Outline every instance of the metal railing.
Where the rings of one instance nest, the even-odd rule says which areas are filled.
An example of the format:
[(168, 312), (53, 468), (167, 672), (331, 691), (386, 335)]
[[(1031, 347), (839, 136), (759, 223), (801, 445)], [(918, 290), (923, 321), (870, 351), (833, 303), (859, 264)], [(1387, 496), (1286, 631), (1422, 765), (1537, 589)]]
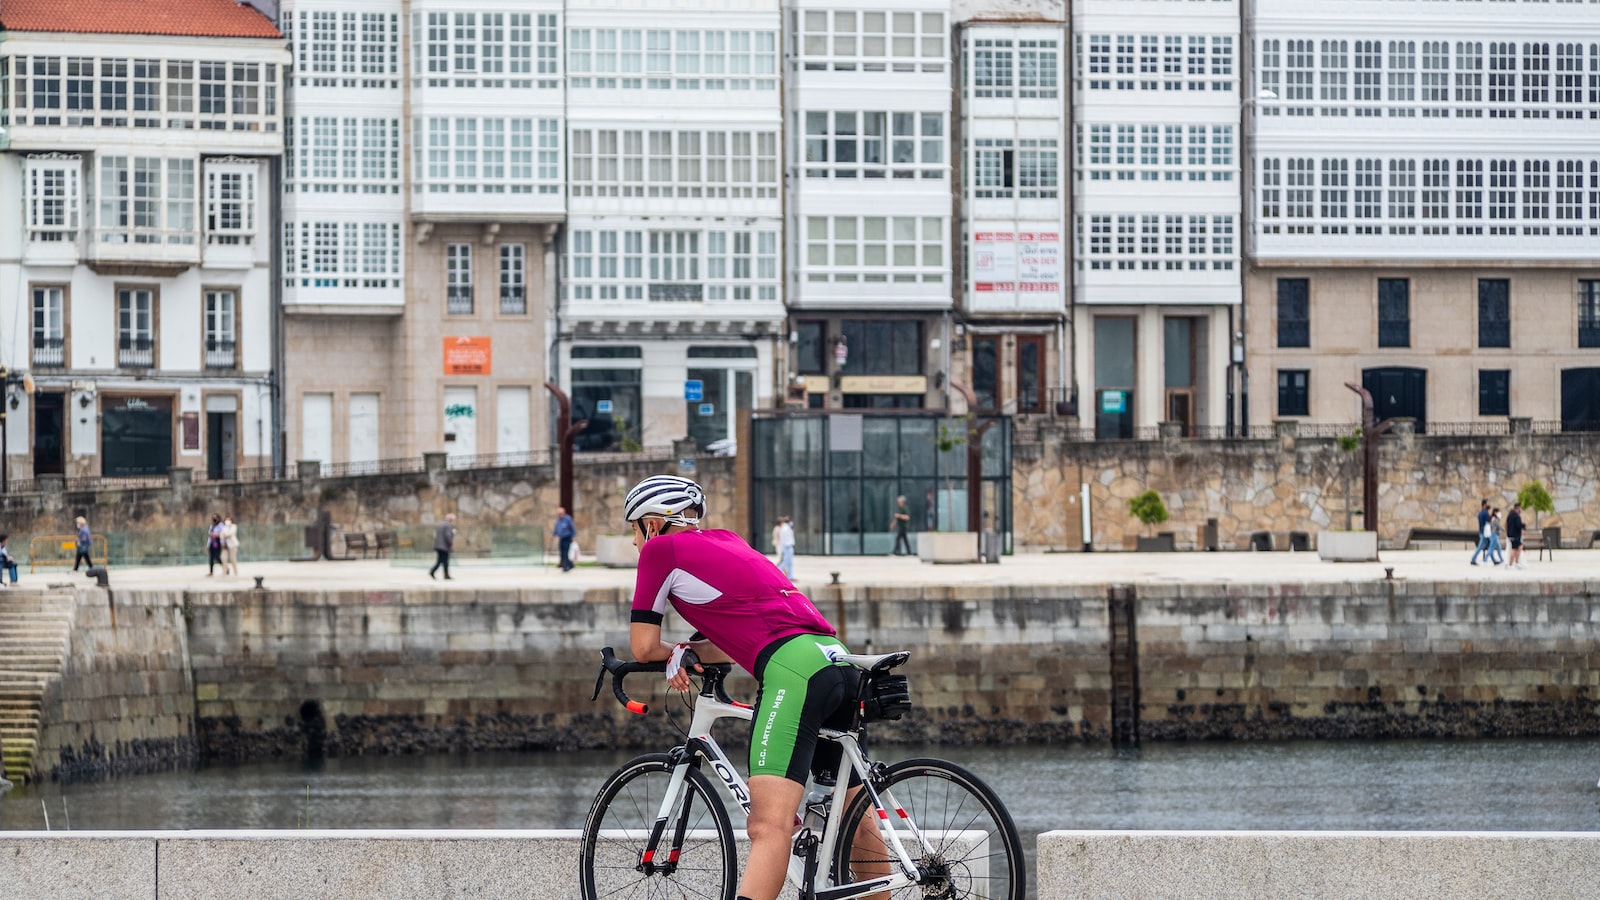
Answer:
[(450, 286), (447, 292), (447, 313), (459, 315), (474, 313), (474, 300), (471, 286)]
[(118, 490), (160, 488), (168, 487), (172, 482), (168, 474), (138, 476), (83, 476), (65, 478), (63, 487), (66, 492), (93, 492), (107, 490)]
[(410, 474), (421, 473), (425, 471), (424, 461), (422, 457), (414, 457), (335, 463), (322, 463), (320, 477), (331, 478), (373, 475)]
[(473, 455), (453, 456), (447, 458), (447, 467), (451, 469), (476, 469), (521, 467), (551, 465), (551, 450), (539, 450), (537, 451), (523, 451)]
[(35, 368), (61, 368), (65, 366), (65, 340), (61, 337), (44, 337), (35, 335), (33, 339), (32, 363)]
[(207, 339), (205, 347), (205, 368), (210, 369), (217, 369), (230, 370), (237, 367), (236, 341), (232, 340)]
[(527, 303), (525, 289), (520, 287), (501, 287), (499, 301), (501, 314), (508, 315), (521, 315), (527, 313)]
[(123, 336), (119, 338), (118, 351), (118, 362), (120, 366), (132, 368), (152, 368), (154, 364), (154, 357), (155, 339), (148, 337), (137, 337)]

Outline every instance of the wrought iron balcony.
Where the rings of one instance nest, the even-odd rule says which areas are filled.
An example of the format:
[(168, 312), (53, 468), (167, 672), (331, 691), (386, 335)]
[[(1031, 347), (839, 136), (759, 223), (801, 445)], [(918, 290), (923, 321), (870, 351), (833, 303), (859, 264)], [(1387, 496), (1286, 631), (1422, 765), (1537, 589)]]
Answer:
[(447, 299), (447, 314), (471, 314), (474, 310), (474, 300), (471, 286), (453, 286), (448, 288)]
[(500, 313), (507, 315), (521, 315), (527, 312), (526, 288), (518, 287), (502, 287), (500, 294)]
[(33, 339), (32, 364), (35, 368), (61, 368), (65, 366), (65, 339), (60, 337), (47, 337), (35, 335)]
[(155, 339), (148, 337), (133, 337), (125, 335), (119, 338), (118, 352), (118, 362), (120, 366), (131, 368), (154, 368)]
[(234, 340), (207, 339), (205, 349), (205, 365), (206, 369), (229, 370), (237, 368), (236, 344)]

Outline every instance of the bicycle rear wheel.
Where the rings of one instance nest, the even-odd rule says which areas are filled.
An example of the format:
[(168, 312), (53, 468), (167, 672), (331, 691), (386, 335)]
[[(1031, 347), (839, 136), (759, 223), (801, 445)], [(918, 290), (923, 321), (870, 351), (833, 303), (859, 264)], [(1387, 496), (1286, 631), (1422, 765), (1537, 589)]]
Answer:
[(630, 898), (670, 898), (674, 900), (735, 900), (737, 855), (729, 816), (710, 781), (698, 769), (689, 768), (682, 791), (649, 863), (643, 857), (675, 767), (668, 754), (651, 754), (632, 759), (609, 777), (597, 795), (585, 823), (580, 864), (580, 877), (583, 900), (626, 900)]
[[(924, 874), (924, 883), (870, 896), (898, 900), (937, 898), (941, 900), (1024, 900), (1026, 876), (1022, 846), (1012, 818), (993, 791), (979, 777), (952, 763), (934, 759), (912, 759), (889, 765), (875, 786), (891, 810), (896, 802), (922, 834), (925, 844), (919, 846), (900, 821), (893, 823), (905, 847)], [(879, 835), (870, 795), (861, 790), (847, 809), (835, 854), (835, 871), (849, 883), (894, 871), (899, 866)]]

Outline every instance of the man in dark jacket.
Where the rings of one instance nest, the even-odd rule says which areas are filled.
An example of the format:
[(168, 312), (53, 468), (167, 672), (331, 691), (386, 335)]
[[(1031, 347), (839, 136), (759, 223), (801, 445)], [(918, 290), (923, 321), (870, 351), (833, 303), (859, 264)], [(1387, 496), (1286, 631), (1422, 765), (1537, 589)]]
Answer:
[(1508, 568), (1526, 568), (1522, 562), (1524, 525), (1521, 515), (1521, 504), (1514, 504), (1508, 514), (1505, 525), (1507, 538), (1511, 549), (1507, 562)]
[(574, 520), (564, 507), (558, 507), (556, 520), (553, 529), (553, 535), (559, 539), (560, 557), (560, 566), (563, 571), (570, 571), (574, 566), (571, 557), (571, 549), (576, 533)]
[(436, 552), (436, 563), (429, 571), (430, 578), (436, 577), (434, 573), (442, 567), (445, 580), (453, 580), (449, 573), (449, 558), (452, 551), (455, 534), (455, 514), (448, 514), (443, 522), (436, 529), (434, 548)]

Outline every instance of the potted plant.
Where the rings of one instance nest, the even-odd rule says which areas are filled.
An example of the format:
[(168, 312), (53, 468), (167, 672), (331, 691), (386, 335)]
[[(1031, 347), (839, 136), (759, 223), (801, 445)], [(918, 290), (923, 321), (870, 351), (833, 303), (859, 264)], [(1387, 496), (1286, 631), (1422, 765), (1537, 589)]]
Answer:
[[(1168, 511), (1159, 494), (1153, 490), (1147, 490), (1128, 501), (1130, 513), (1147, 528), (1166, 522), (1169, 518)], [(1141, 552), (1175, 552), (1175, 541), (1172, 533), (1162, 533), (1152, 537), (1142, 535), (1137, 538), (1137, 550)]]
[(1545, 539), (1547, 546), (1553, 550), (1559, 546), (1561, 538), (1559, 528), (1551, 528), (1548, 536), (1539, 526), (1539, 513), (1554, 513), (1553, 500), (1541, 481), (1533, 481), (1522, 486), (1517, 495), (1517, 501), (1523, 508), (1534, 512), (1534, 524), (1533, 531)]

